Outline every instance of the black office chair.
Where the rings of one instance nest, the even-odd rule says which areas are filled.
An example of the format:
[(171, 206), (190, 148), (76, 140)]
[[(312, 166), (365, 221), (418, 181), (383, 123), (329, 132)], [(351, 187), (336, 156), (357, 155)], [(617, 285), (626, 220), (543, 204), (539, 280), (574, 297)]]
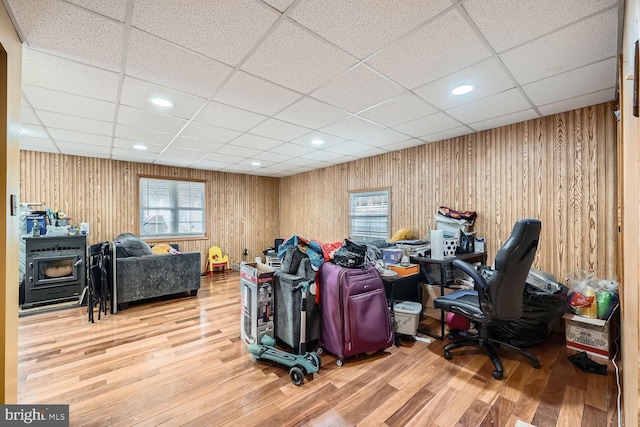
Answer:
[(493, 319), (510, 321), (520, 318), (523, 312), (523, 296), (526, 279), (536, 253), (541, 226), (541, 221), (534, 219), (524, 219), (516, 222), (509, 238), (497, 253), (492, 274), (487, 279), (471, 265), (461, 260), (454, 260), (453, 265), (471, 276), (475, 283), (475, 290), (459, 290), (435, 299), (434, 307), (464, 316), (476, 325), (477, 334), (466, 332), (462, 334), (464, 338), (448, 344), (444, 347), (444, 355), (447, 360), (452, 358), (451, 350), (462, 347), (473, 345), (486, 349), (495, 367), (492, 376), (500, 380), (503, 376), (503, 366), (495, 348), (503, 348), (517, 353), (527, 358), (534, 368), (540, 368), (540, 363), (534, 355), (522, 349), (490, 337), (488, 325)]

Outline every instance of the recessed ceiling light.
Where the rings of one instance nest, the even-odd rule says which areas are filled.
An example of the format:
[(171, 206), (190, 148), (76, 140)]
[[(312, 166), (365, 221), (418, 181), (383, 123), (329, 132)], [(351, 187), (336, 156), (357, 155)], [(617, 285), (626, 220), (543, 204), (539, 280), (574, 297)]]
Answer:
[(259, 166), (262, 164), (258, 161), (254, 161), (250, 164), (253, 166)]
[(461, 95), (466, 94), (472, 91), (475, 88), (471, 85), (467, 84), (456, 87), (450, 92), (454, 95)]
[(324, 143), (324, 141), (319, 139), (316, 139), (312, 141), (312, 144), (317, 146), (319, 145), (323, 145)]
[(134, 144), (133, 147), (135, 150), (142, 151), (146, 151), (148, 149), (147, 146), (146, 146), (142, 144)]
[(158, 98), (156, 97), (150, 99), (150, 102), (157, 106), (166, 108), (173, 107), (174, 104), (170, 101), (166, 99), (162, 98)]

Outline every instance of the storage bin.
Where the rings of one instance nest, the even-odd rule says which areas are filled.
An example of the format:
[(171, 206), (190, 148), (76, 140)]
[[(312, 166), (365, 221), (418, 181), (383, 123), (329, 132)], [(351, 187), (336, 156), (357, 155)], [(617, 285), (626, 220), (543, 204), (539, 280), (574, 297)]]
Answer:
[(417, 333), (422, 306), (420, 303), (408, 301), (401, 302), (393, 304), (394, 313), (395, 329), (396, 333), (411, 336), (415, 336)]
[(617, 304), (608, 319), (595, 319), (569, 313), (565, 313), (563, 317), (565, 321), (565, 329), (566, 347), (573, 350), (580, 351), (584, 351), (590, 355), (602, 358), (609, 359), (611, 355), (611, 346), (613, 337), (610, 330), (612, 319), (618, 308)]
[(392, 248), (386, 248), (382, 249), (383, 261), (385, 264), (396, 264), (400, 263), (404, 252), (402, 249)]

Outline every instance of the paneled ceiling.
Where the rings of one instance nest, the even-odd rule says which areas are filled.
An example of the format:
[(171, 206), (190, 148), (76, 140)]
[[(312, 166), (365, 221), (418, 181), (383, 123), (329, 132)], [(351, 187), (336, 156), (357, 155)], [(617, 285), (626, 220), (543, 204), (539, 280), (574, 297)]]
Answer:
[[(622, 0), (320, 0), (3, 0), (24, 43), (23, 62), (21, 149), (277, 177), (285, 176), (617, 99), (617, 63), (620, 41)], [(473, 92), (456, 96), (450, 91), (461, 84), (473, 85)], [(156, 96), (171, 101), (172, 107), (158, 107), (149, 101)]]

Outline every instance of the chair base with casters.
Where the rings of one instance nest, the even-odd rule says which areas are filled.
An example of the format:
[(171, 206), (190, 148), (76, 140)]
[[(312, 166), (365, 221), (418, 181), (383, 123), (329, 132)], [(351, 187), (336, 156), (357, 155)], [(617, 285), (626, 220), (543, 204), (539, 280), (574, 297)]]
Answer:
[[(502, 379), (504, 374), (503, 365), (496, 349), (504, 349), (518, 354), (529, 360), (532, 367), (539, 369), (541, 365), (537, 357), (529, 352), (525, 350), (502, 341), (488, 337), (488, 325), (480, 325), (477, 335), (467, 331), (456, 331), (462, 338), (448, 344), (444, 346), (444, 357), (448, 360), (452, 359), (454, 355), (451, 351), (462, 347), (475, 346), (480, 348), (486, 350), (495, 368), (491, 375), (496, 379)], [(452, 338), (451, 334), (448, 338)]]
[(474, 266), (456, 258), (452, 264), (471, 277), (474, 282), (474, 290), (459, 290), (434, 299), (434, 307), (466, 318), (476, 326), (477, 334), (467, 331), (460, 332), (462, 338), (444, 346), (444, 357), (449, 360), (453, 357), (452, 350), (463, 347), (474, 346), (486, 350), (495, 368), (492, 375), (495, 379), (502, 379), (504, 374), (503, 366), (498, 353), (498, 348), (514, 352), (529, 360), (531, 366), (537, 369), (541, 366), (536, 356), (527, 351), (489, 336), (489, 326), (493, 320), (512, 321), (521, 317), (523, 313), (523, 299), (525, 283), (537, 249), (541, 225), (540, 220), (529, 219), (516, 222), (511, 235), (496, 255), (493, 270), (486, 278)]

